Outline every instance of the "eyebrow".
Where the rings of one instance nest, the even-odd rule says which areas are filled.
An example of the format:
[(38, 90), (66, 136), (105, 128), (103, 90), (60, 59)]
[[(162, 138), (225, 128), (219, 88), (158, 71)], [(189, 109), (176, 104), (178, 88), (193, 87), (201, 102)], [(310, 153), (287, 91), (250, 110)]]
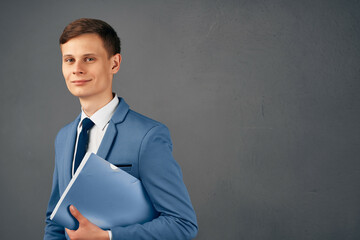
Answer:
[[(89, 56), (96, 56), (96, 54), (94, 53), (89, 53), (81, 55), (84, 57)], [(71, 54), (67, 54), (63, 55), (63, 57), (73, 57), (73, 55)]]

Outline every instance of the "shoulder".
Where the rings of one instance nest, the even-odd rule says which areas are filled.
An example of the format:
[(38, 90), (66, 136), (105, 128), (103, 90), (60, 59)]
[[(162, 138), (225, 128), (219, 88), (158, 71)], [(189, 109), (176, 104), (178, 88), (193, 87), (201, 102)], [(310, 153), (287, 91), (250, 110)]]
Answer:
[(166, 125), (156, 120), (150, 118), (137, 112), (130, 110), (129, 113), (129, 120), (135, 124), (137, 129), (141, 131), (142, 140), (142, 144), (140, 145), (146, 145), (150, 142), (154, 142), (158, 141), (164, 143), (172, 148), (172, 143), (169, 129)]
[(148, 117), (135, 111), (131, 109), (130, 109), (128, 113), (127, 119), (128, 118), (130, 119), (128, 120), (134, 121), (139, 124), (141, 124), (149, 126), (165, 126), (164, 124), (158, 121)]
[(165, 127), (166, 129), (165, 125), (160, 122), (150, 118), (131, 109), (130, 108), (130, 107), (123, 98), (119, 98), (119, 103), (111, 120), (118, 128), (124, 128), (124, 127), (131, 130), (145, 131), (157, 126)]
[(147, 134), (148, 132), (159, 131), (168, 131), (168, 129), (166, 125), (158, 121), (148, 117), (135, 111), (130, 109), (124, 123), (126, 124), (127, 123), (139, 131), (143, 132), (143, 134)]
[(150, 141), (154, 140), (154, 138), (161, 137), (167, 141), (165, 142), (171, 143), (170, 133), (166, 125), (158, 121), (137, 112), (131, 109), (129, 109), (127, 113), (122, 122), (115, 124), (117, 131), (119, 139), (126, 139), (126, 143), (122, 144), (127, 144), (140, 147), (140, 146), (145, 145)]

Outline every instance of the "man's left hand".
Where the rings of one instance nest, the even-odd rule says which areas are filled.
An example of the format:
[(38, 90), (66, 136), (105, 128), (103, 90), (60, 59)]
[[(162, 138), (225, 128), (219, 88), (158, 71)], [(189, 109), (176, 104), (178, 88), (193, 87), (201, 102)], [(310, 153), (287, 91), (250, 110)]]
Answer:
[(108, 232), (103, 230), (97, 226), (92, 223), (87, 219), (72, 205), (70, 207), (70, 211), (73, 216), (78, 220), (79, 224), (79, 228), (76, 230), (65, 229), (71, 240), (89, 240), (93, 239), (102, 240), (109, 240), (109, 236)]

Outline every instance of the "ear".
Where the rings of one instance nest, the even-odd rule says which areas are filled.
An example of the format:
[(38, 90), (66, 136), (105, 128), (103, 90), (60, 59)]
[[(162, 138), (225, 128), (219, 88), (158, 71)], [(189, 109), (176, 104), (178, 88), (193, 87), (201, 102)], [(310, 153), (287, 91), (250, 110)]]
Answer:
[(116, 54), (115, 55), (111, 57), (111, 62), (112, 66), (111, 70), (112, 74), (116, 74), (119, 71), (122, 58), (120, 54), (118, 53)]

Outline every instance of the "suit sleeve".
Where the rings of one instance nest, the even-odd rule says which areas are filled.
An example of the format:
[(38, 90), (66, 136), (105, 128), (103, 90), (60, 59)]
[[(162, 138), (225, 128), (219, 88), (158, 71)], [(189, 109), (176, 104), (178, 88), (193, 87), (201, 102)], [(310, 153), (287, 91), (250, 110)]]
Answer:
[(163, 125), (159, 125), (150, 129), (144, 137), (141, 144), (139, 155), (139, 176), (155, 208), (159, 213), (158, 217), (147, 223), (131, 225), (126, 227), (115, 227), (111, 229), (114, 240), (173, 239), (191, 239), (195, 237), (198, 230), (195, 212), (192, 206), (188, 192), (182, 178), (181, 170), (179, 166), (172, 156), (172, 145), (168, 129)]
[[(45, 219), (46, 224), (45, 229), (44, 240), (62, 240), (66, 239), (65, 236), (65, 231), (64, 227), (61, 226), (50, 220), (50, 216), (57, 203), (60, 198), (59, 188), (58, 181), (58, 176), (57, 165), (55, 161), (55, 164), (53, 176), (52, 188), (50, 198), (47, 209), (46, 214), (46, 221)], [(57, 144), (55, 142), (55, 160), (56, 158), (56, 148)]]

